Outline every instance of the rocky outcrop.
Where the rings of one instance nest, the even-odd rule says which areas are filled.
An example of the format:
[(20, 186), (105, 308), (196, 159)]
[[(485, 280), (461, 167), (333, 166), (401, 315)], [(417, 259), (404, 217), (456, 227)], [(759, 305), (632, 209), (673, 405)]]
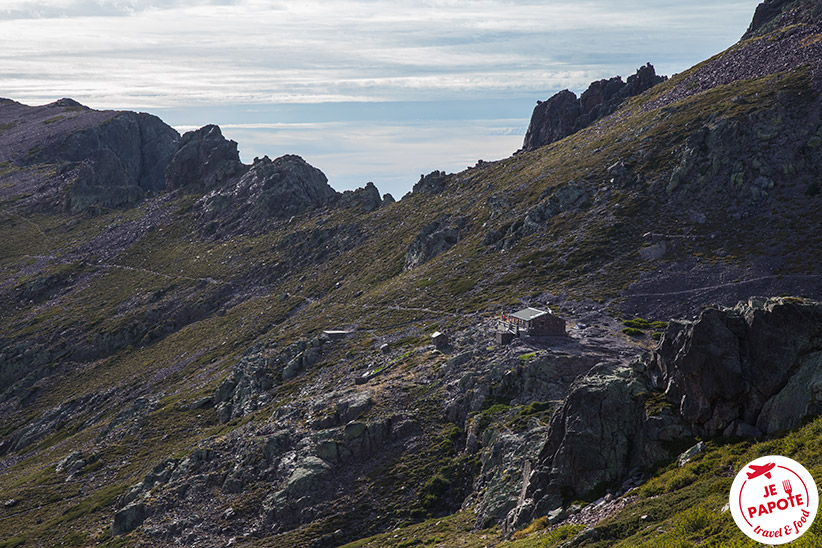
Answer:
[(476, 327), (452, 335), (452, 356), (439, 368), (447, 387), (444, 415), (446, 420), (462, 426), (466, 434), (464, 451), (478, 457), (481, 466), (473, 481), (473, 496), (462, 505), (476, 507), (476, 528), (484, 528), (502, 522), (510, 511), (518, 505), (522, 492), (522, 477), (530, 475), (531, 465), (542, 449), (549, 429), (548, 419), (556, 412), (575, 379), (586, 373), (597, 364), (619, 364), (622, 353), (630, 351), (622, 342), (612, 340), (605, 346), (596, 340), (601, 333), (595, 328), (586, 328), (585, 335), (550, 348), (538, 347), (517, 339), (507, 346), (497, 347), (487, 345), (489, 333), (484, 334)]
[(646, 438), (644, 430), (646, 415), (641, 396), (648, 391), (647, 382), (632, 368), (623, 364), (598, 366), (592, 369), (585, 378), (573, 386), (571, 392), (552, 419), (548, 435), (531, 474), (524, 479), (523, 496), (518, 506), (508, 514), (506, 525), (510, 530), (515, 530), (535, 519), (552, 511), (603, 486), (618, 486), (631, 469), (648, 464), (665, 455), (654, 450)]
[(436, 170), (426, 175), (421, 175), (419, 181), (412, 187), (412, 193), (436, 194), (444, 190), (447, 180), (447, 174), (442, 171)]
[[(13, 188), (26, 195), (26, 204), (42, 210), (65, 209), (71, 212), (94, 212), (100, 209), (130, 205), (149, 194), (165, 189), (165, 170), (177, 147), (179, 134), (155, 116), (144, 113), (91, 110), (70, 99), (62, 99), (47, 105), (32, 107), (9, 101), (0, 102), (0, 162), (15, 167), (6, 172), (5, 188)], [(35, 166), (47, 166), (51, 174), (32, 187), (32, 179), (23, 174)]]
[(291, 380), (320, 361), (325, 340), (319, 336), (309, 341), (301, 340), (277, 351), (275, 346), (257, 345), (248, 350), (233, 368), (232, 372), (221, 384), (212, 398), (221, 422), (227, 422), (232, 419), (246, 415), (265, 405), (271, 401), (271, 389), (280, 382)]
[(778, 28), (783, 28), (796, 23), (817, 20), (822, 14), (822, 10), (817, 2), (810, 0), (766, 0), (757, 7), (753, 18), (743, 38), (744, 39), (766, 34)]
[(71, 133), (62, 141), (36, 157), (38, 161), (67, 162), (74, 164), (65, 169), (74, 177), (66, 201), (66, 208), (73, 212), (87, 211), (92, 208), (107, 208), (124, 206), (137, 202), (148, 193), (162, 191), (165, 187), (165, 169), (176, 149), (179, 134), (156, 117), (148, 114), (125, 112), (96, 127)]
[(78, 451), (74, 451), (60, 461), (54, 470), (58, 473), (64, 473), (68, 476), (71, 476), (83, 470), (87, 465), (95, 463), (98, 458), (93, 454), (84, 454)]
[(96, 394), (89, 394), (68, 401), (56, 407), (51, 408), (39, 413), (37, 419), (29, 421), (0, 443), (0, 456), (12, 451), (20, 451), (30, 446), (58, 430), (70, 421), (75, 420), (90, 409), (101, 409), (111, 395), (111, 392)]
[(240, 161), (236, 141), (224, 139), (219, 127), (215, 125), (207, 125), (195, 131), (188, 132), (182, 136), (179, 146), (165, 173), (169, 189), (183, 188), (190, 191), (203, 191), (213, 189), (228, 179), (242, 172), (246, 167)]
[[(114, 182), (121, 185), (136, 187), (144, 191), (158, 191), (165, 188), (165, 170), (177, 147), (179, 133), (155, 116), (144, 113), (122, 112), (97, 126), (69, 133), (61, 141), (55, 142), (38, 154), (30, 156), (31, 162), (41, 162), (108, 163), (99, 167), (100, 174), (110, 176), (118, 175)], [(101, 177), (90, 182), (104, 186), (113, 182)]]
[(333, 203), (339, 195), (328, 184), (327, 179), (322, 172), (295, 155), (286, 155), (274, 160), (264, 157), (256, 160), (242, 176), (207, 194), (199, 202), (204, 222), (211, 224), (209, 231), (235, 232), (244, 231), (261, 231), (272, 220), (285, 219), (303, 212)]
[(111, 535), (116, 537), (127, 533), (133, 530), (143, 523), (147, 516), (145, 504), (141, 503), (135, 503), (119, 510), (115, 515), (113, 523), (111, 527)]
[(580, 117), (580, 105), (576, 94), (566, 89), (554, 95), (546, 101), (539, 101), (533, 112), (525, 138), (523, 146), (524, 151), (533, 150), (561, 139), (574, 133), (577, 129), (577, 121)]
[(562, 186), (549, 188), (543, 195), (538, 203), (529, 209), (522, 218), (500, 228), (492, 229), (487, 233), (483, 241), (484, 245), (507, 249), (511, 247), (524, 236), (539, 231), (555, 216), (566, 211), (581, 209), (589, 204), (591, 196), (590, 190), (584, 185), (572, 181)]
[[(734, 435), (742, 428), (750, 431), (755, 425), (761, 432), (770, 433), (781, 427), (796, 425), (805, 415), (805, 407), (813, 414), (819, 401), (813, 386), (817, 381), (822, 383), (822, 369), (815, 376), (812, 372), (819, 358), (815, 353), (822, 349), (822, 305), (782, 299), (752, 299), (732, 309), (706, 309), (696, 323), (672, 322), (660, 347), (652, 356), (648, 367), (654, 386), (664, 390), (666, 400), (675, 406), (683, 420), (700, 436)], [(803, 379), (803, 390), (797, 390), (797, 379)], [(767, 404), (767, 413), (761, 415)]]
[[(157, 542), (169, 545), (197, 530), (198, 537), (221, 538), (226, 534), (247, 531), (247, 524), (253, 522), (268, 533), (287, 531), (320, 517), (340, 512), (335, 494), (345, 490), (347, 499), (367, 501), (368, 491), (360, 491), (351, 481), (351, 475), (385, 473), (386, 457), (414, 442), (419, 430), (409, 427), (409, 418), (404, 415), (394, 415), (366, 420), (363, 415), (373, 403), (369, 392), (334, 392), (312, 401), (285, 405), (277, 409), (270, 423), (251, 423), (225, 435), (204, 439), (188, 456), (163, 459), (118, 499), (111, 534), (123, 534), (141, 525), (141, 533)], [(220, 502), (207, 507), (214, 519), (190, 518), (194, 504), (203, 504), (203, 500)], [(238, 519), (228, 529), (218, 517)], [(252, 491), (255, 495), (253, 504), (240, 504)], [(344, 524), (345, 529), (358, 526), (356, 521)], [(334, 415), (324, 415), (335, 402)]]
[(344, 208), (349, 207), (358, 207), (364, 211), (368, 212), (376, 210), (383, 205), (383, 200), (380, 195), (379, 191), (373, 182), (368, 182), (365, 187), (360, 188), (353, 190), (344, 191), (339, 197), (337, 205)]
[(636, 471), (664, 458), (671, 458), (670, 441), (686, 441), (693, 436), (754, 436), (796, 426), (806, 417), (819, 415), (822, 408), (822, 304), (789, 298), (753, 299), (729, 309), (708, 308), (693, 322), (671, 322), (657, 350), (628, 364), (598, 366), (576, 383), (551, 422), (549, 433), (531, 473), (525, 478), (519, 505), (507, 515), (506, 527), (510, 532), (574, 500), (604, 489), (616, 489)]
[(460, 240), (460, 232), (464, 227), (466, 223), (464, 219), (451, 220), (444, 218), (427, 225), (422, 229), (410, 246), (406, 254), (405, 269), (410, 270), (417, 267), (454, 246)]
[(572, 134), (615, 111), (626, 99), (640, 94), (666, 79), (656, 75), (654, 67), (649, 63), (641, 68), (624, 83), (620, 76), (593, 82), (579, 98), (570, 90), (563, 90), (545, 101), (539, 101), (532, 115), (523, 146), (523, 150), (530, 151), (559, 140)]

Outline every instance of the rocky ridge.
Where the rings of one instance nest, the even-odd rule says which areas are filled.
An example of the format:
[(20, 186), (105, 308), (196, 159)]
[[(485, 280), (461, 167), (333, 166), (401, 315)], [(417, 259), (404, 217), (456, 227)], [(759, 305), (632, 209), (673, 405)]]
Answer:
[[(0, 103), (0, 145), (4, 149), (0, 161), (6, 168), (1, 175), (6, 194), (30, 190), (30, 196), (25, 202), (29, 208), (64, 208), (72, 213), (98, 213), (106, 209), (134, 206), (149, 196), (168, 191), (187, 193), (207, 193), (198, 204), (206, 230), (229, 233), (260, 232), (274, 222), (306, 211), (328, 206), (361, 207), (369, 212), (394, 200), (389, 194), (383, 199), (372, 182), (354, 191), (339, 193), (329, 186), (325, 175), (296, 155), (288, 155), (272, 160), (267, 157), (257, 158), (250, 167), (241, 163), (236, 142), (226, 139), (217, 125), (208, 125), (182, 136), (155, 116), (143, 113), (104, 111), (94, 111), (70, 99), (64, 99), (41, 107), (29, 107), (4, 98)], [(31, 177), (42, 171), (46, 165), (60, 176), (31, 190)]]

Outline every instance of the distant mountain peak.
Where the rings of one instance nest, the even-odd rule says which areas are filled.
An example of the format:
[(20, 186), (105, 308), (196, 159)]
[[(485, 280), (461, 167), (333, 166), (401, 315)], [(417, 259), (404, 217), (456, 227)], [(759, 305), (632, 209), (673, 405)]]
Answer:
[(73, 99), (69, 98), (62, 98), (58, 100), (51, 103), (46, 106), (59, 107), (89, 108)]

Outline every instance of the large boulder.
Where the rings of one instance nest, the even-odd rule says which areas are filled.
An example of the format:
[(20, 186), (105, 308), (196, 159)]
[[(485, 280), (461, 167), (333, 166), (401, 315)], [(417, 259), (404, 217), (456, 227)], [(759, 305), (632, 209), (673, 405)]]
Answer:
[(141, 502), (137, 502), (129, 505), (117, 512), (114, 517), (114, 521), (111, 527), (111, 536), (119, 536), (125, 534), (134, 530), (145, 521), (147, 514), (145, 505)]
[[(657, 440), (649, 440), (645, 434), (647, 419), (643, 397), (649, 390), (647, 380), (635, 368), (622, 364), (602, 364), (595, 367), (582, 379), (574, 384), (570, 393), (552, 419), (547, 437), (530, 475), (525, 478), (519, 505), (509, 512), (505, 524), (507, 531), (515, 530), (573, 500), (605, 487), (619, 486), (631, 469), (647, 465), (664, 455)], [(666, 417), (665, 429), (669, 429), (670, 418)]]

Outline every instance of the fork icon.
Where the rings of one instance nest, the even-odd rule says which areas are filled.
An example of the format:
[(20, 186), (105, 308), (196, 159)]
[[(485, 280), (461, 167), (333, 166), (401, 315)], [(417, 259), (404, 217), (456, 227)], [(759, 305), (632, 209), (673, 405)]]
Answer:
[(782, 484), (784, 490), (788, 497), (790, 497), (792, 492), (792, 487), (790, 481), (791, 480), (783, 480)]

